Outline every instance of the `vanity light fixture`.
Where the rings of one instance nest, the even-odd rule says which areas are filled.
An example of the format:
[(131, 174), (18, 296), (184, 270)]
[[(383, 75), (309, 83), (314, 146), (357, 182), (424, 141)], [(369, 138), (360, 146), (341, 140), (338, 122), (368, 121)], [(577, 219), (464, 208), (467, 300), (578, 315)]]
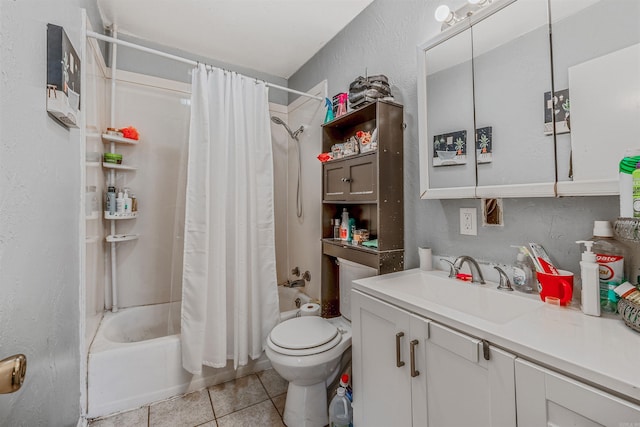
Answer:
[(450, 26), (461, 20), (447, 5), (439, 5), (434, 14), (436, 21), (443, 23), (443, 28), (446, 24), (446, 26)]
[(446, 5), (439, 5), (434, 14), (436, 21), (442, 22), (441, 31), (450, 27), (475, 13), (480, 9), (493, 3), (494, 0), (467, 0), (467, 3), (455, 11), (453, 11)]

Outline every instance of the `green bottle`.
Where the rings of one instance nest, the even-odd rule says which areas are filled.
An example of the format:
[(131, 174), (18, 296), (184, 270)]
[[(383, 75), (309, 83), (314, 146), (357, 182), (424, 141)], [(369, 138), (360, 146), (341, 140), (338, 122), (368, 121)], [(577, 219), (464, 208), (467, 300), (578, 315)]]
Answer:
[(633, 214), (634, 218), (640, 218), (640, 162), (638, 162), (635, 169), (632, 174), (633, 188)]

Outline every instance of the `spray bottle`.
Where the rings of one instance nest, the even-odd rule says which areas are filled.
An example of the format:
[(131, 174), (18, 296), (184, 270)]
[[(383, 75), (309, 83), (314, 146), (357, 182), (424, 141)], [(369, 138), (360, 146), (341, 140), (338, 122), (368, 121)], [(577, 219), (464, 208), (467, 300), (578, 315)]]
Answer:
[(327, 123), (333, 120), (334, 120), (334, 116), (333, 109), (332, 101), (328, 98), (325, 98), (325, 105), (327, 108), (326, 117), (325, 115), (324, 123)]

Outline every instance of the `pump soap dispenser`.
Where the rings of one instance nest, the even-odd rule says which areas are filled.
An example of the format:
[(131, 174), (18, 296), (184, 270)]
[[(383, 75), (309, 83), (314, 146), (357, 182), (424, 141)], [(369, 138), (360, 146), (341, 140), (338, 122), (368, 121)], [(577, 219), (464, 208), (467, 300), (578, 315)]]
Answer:
[(582, 287), (581, 300), (582, 309), (583, 313), (593, 316), (601, 316), (599, 277), (599, 265), (596, 261), (596, 255), (592, 251), (593, 241), (575, 241), (579, 244), (584, 244), (586, 249), (582, 254), (582, 259), (580, 263)]

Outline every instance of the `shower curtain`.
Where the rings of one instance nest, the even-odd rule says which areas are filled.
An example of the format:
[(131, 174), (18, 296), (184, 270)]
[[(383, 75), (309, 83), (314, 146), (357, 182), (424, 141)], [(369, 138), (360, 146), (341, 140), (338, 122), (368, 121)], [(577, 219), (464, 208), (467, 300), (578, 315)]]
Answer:
[(275, 257), (273, 198), (273, 167), (268, 102), (268, 89), (264, 83), (235, 73), (215, 68), (209, 70), (202, 63), (193, 70), (185, 216), (181, 334), (183, 367), (193, 374), (200, 374), (203, 365), (219, 368), (226, 366), (228, 359), (232, 359), (234, 369), (261, 355), (269, 332), (279, 320)]

